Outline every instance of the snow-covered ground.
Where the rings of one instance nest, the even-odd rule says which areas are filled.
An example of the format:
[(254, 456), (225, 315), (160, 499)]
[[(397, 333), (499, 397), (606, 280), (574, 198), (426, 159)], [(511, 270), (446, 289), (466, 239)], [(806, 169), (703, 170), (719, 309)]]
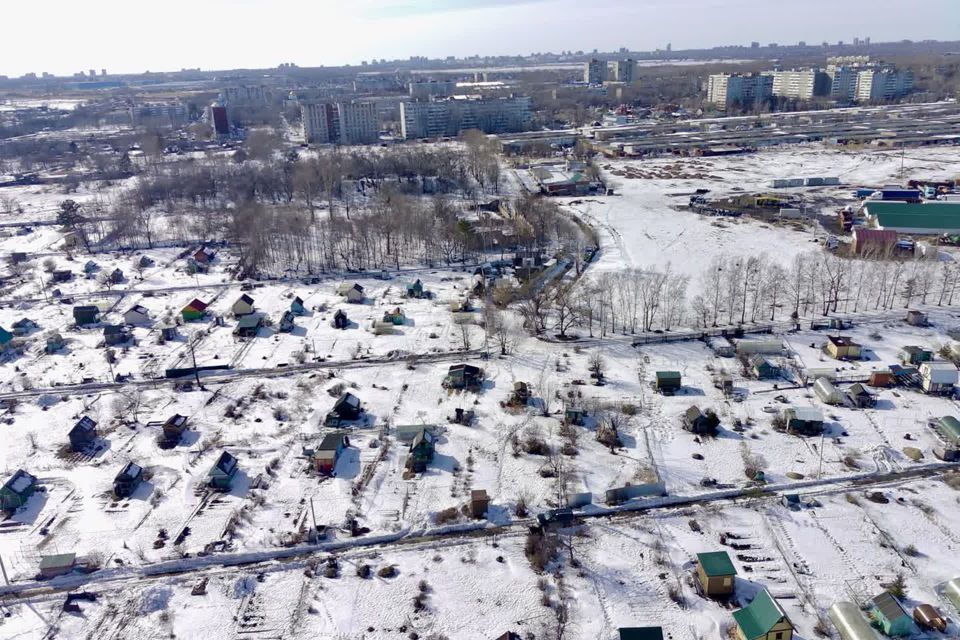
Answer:
[[(0, 470), (4, 479), (21, 467), (38, 477), (43, 490), (0, 526), (0, 557), (14, 585), (32, 581), (41, 556), (73, 551), (104, 566), (88, 589), (101, 595), (78, 614), (62, 613), (62, 597), (42, 595), (25, 603), (0, 601), (0, 636), (42, 638), (55, 626), (61, 637), (354, 638), (495, 638), (509, 630), (543, 639), (561, 600), (570, 608), (568, 638), (614, 640), (619, 626), (662, 625), (672, 640), (724, 637), (732, 624), (731, 609), (696, 596), (691, 580), (695, 553), (726, 549), (738, 570), (737, 593), (744, 604), (762, 586), (778, 598), (803, 638), (811, 638), (830, 603), (873, 596), (899, 571), (905, 575), (912, 603), (931, 602), (955, 617), (934, 586), (959, 574), (957, 493), (939, 478), (897, 479), (865, 488), (848, 481), (864, 473), (908, 471), (917, 466), (903, 448), (918, 448), (928, 464), (941, 441), (927, 420), (959, 412), (955, 402), (904, 388), (880, 391), (876, 408), (828, 407), (795, 381), (796, 370), (834, 367), (848, 377), (894, 363), (903, 345), (946, 346), (960, 316), (950, 309), (930, 310), (931, 327), (910, 327), (896, 314), (859, 323), (844, 333), (865, 346), (870, 359), (855, 364), (832, 361), (819, 350), (828, 332), (805, 329), (784, 336), (783, 379), (760, 381), (746, 377), (733, 359), (716, 357), (700, 340), (631, 347), (629, 335), (564, 344), (519, 335), (511, 355), (480, 358), (484, 337), (477, 311), (468, 315), (468, 346), (450, 308), (473, 284), (470, 272), (424, 269), (390, 280), (361, 277), (367, 300), (351, 305), (335, 292), (345, 278), (239, 284), (228, 276), (236, 258), (222, 250), (209, 274), (189, 275), (179, 247), (129, 254), (97, 254), (94, 278), (82, 275), (87, 256), (49, 251), (54, 267), (74, 271), (74, 279), (53, 285), (39, 263), (0, 308), (0, 327), (28, 316), (37, 323), (24, 354), (0, 361), (0, 393), (52, 389), (5, 404), (0, 415)], [(773, 177), (838, 174), (847, 183), (832, 195), (845, 198), (854, 185), (887, 183), (899, 169), (900, 155), (808, 148), (720, 159), (642, 161), (643, 168), (675, 166), (702, 178), (623, 180), (616, 195), (568, 205), (601, 228), (601, 258), (589, 269), (613, 271), (667, 262), (694, 277), (714, 253), (764, 251), (783, 260), (810, 247), (813, 235), (745, 220), (713, 222), (674, 207), (700, 186), (718, 195), (765, 188)], [(702, 480), (748, 490), (747, 461), (764, 469), (767, 482), (784, 485), (820, 477), (834, 483), (802, 490), (819, 506), (790, 511), (774, 496), (755, 496), (588, 520), (544, 573), (538, 573), (525, 556), (526, 520), (516, 512), (523, 501), (533, 516), (563, 503), (558, 494), (589, 493), (600, 508), (607, 490), (659, 476), (671, 497), (709, 493)], [(216, 567), (218, 556), (288, 549), (308, 522), (331, 527), (333, 540), (348, 546), (371, 538), (470, 522), (460, 511), (476, 488), (488, 492), (496, 535), (459, 535), (339, 550), (335, 571), (321, 554), (246, 568)], [(367, 419), (349, 430), (350, 443), (331, 478), (314, 473), (302, 451), (333, 431), (323, 420), (342, 390), (360, 397)], [(142, 304), (153, 318), (107, 364), (101, 328), (75, 329), (70, 305), (52, 298), (52, 287), (77, 303), (101, 305), (104, 323), (121, 323), (124, 310)], [(434, 460), (422, 474), (406, 473), (407, 447), (397, 439), (397, 426), (432, 425), (438, 435)], [(814, 406), (828, 418), (825, 437), (803, 438), (774, 430), (772, 416), (788, 406)], [(179, 390), (160, 380), (167, 369), (190, 366), (196, 364), (233, 367), (201, 389)], [(270, 322), (252, 338), (235, 337), (231, 305), (245, 292)], [(904, 160), (914, 176), (949, 176), (956, 151), (916, 150)], [(721, 422), (719, 437), (699, 439), (682, 429), (680, 417), (692, 405), (716, 410)], [(480, 392), (448, 391), (440, 385), (449, 367), (464, 361), (482, 368), (486, 379)], [(240, 471), (227, 493), (206, 491), (206, 474), (224, 449), (236, 456)], [(195, 297), (210, 304), (207, 319), (180, 324), (178, 338), (160, 343), (158, 330)], [(148, 478), (129, 499), (113, 499), (111, 481), (129, 460), (145, 466)], [(67, 433), (85, 415), (98, 422), (98, 446), (81, 455), (69, 451)], [(30, 235), (2, 240), (0, 252), (55, 246), (59, 232), (46, 226)], [(173, 449), (159, 446), (160, 424), (176, 412), (189, 417), (189, 430)], [(146, 575), (157, 562), (196, 562), (209, 558), (213, 567), (165, 577)], [(673, 397), (656, 394), (651, 385), (659, 370), (681, 371), (684, 389)], [(106, 383), (117, 375), (133, 377), (128, 386), (80, 393), (54, 389), (89, 379)], [(598, 418), (616, 419), (622, 446), (611, 449), (595, 440)], [(374, 335), (371, 323), (398, 306), (407, 319), (390, 334)], [(279, 319), (298, 295), (307, 309), (290, 333), (278, 332)], [(554, 458), (523, 451), (539, 437), (558, 450), (573, 437), (575, 446)], [(504, 407), (517, 381), (531, 384), (533, 399), (526, 407)], [(587, 409), (586, 425), (562, 429), (563, 410), (568, 405)], [(45, 355), (41, 336), (56, 329), (68, 340), (63, 351)], [(607, 383), (590, 385), (590, 359), (600, 352)], [(408, 300), (404, 286), (418, 277), (434, 296)], [(726, 397), (713, 383), (722, 370), (734, 377), (735, 397)], [(127, 277), (108, 291), (96, 276), (120, 267)], [(471, 425), (452, 423), (457, 408), (476, 412)], [(338, 308), (352, 321), (345, 331), (330, 326)], [(138, 273), (131, 260), (145, 253), (156, 263)], [(205, 577), (206, 596), (189, 593)], [(394, 564), (397, 576), (377, 575)]]
[[(665, 268), (668, 263), (673, 271), (691, 276), (691, 291), (699, 291), (698, 277), (716, 255), (731, 256), (765, 254), (788, 267), (794, 256), (816, 247), (814, 242), (825, 234), (812, 224), (805, 232), (797, 231), (794, 225), (777, 225), (746, 218), (712, 218), (682, 208), (697, 189), (709, 189), (709, 199), (752, 193), (774, 193), (854, 202), (851, 193), (856, 187), (900, 184), (912, 177), (936, 180), (954, 178), (960, 157), (960, 150), (950, 147), (908, 150), (902, 159), (900, 152), (865, 150), (852, 151), (830, 150), (817, 145), (768, 150), (739, 156), (672, 159), (601, 161), (604, 178), (618, 195), (557, 199), (599, 229), (602, 251), (593, 268), (598, 272), (618, 272), (626, 268)], [(773, 179), (837, 176), (843, 185), (834, 187), (772, 189)], [(634, 178), (625, 168), (660, 177)], [(810, 215), (832, 213), (828, 208), (807, 210)]]

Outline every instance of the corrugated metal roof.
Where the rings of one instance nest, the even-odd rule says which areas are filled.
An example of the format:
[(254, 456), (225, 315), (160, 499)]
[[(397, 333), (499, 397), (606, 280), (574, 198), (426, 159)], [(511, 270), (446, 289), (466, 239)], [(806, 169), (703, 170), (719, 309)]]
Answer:
[(726, 576), (735, 575), (737, 572), (728, 554), (724, 551), (697, 553), (697, 558), (700, 565), (708, 577)]
[(871, 202), (864, 205), (865, 212), (871, 216), (876, 216), (878, 225), (886, 229), (927, 229), (931, 231), (950, 230), (960, 230), (960, 203), (941, 203), (921, 204), (901, 202)]
[(907, 616), (906, 611), (896, 598), (886, 591), (872, 598), (872, 602), (876, 610), (880, 612), (885, 619), (892, 622), (903, 616)]
[(786, 617), (785, 613), (776, 601), (771, 597), (767, 591), (762, 589), (749, 605), (733, 613), (735, 620), (746, 638), (750, 640), (764, 636), (782, 619)]

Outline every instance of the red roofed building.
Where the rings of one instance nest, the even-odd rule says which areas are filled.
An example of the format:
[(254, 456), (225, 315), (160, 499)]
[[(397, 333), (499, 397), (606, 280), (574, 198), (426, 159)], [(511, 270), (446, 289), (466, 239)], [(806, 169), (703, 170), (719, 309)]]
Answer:
[(194, 298), (190, 303), (183, 308), (181, 312), (184, 320), (187, 321), (198, 320), (202, 319), (208, 306), (207, 303)]

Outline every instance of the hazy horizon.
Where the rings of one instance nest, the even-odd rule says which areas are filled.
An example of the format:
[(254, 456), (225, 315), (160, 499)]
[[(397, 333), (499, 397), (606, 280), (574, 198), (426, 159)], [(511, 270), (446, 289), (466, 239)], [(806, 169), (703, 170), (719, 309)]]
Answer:
[(351, 3), (297, 0), (208, 0), (202, 3), (172, 0), (141, 10), (119, 0), (93, 0), (83, 3), (54, 0), (34, 5), (17, 4), (2, 9), (9, 29), (0, 42), (0, 74), (16, 77), (28, 72), (69, 75), (81, 70), (106, 68), (110, 73), (137, 73), (199, 67), (205, 69), (269, 68), (288, 61), (304, 67), (359, 64), (362, 60), (481, 55), (525, 55), (536, 51), (651, 50), (671, 45), (676, 50), (758, 42), (790, 44), (803, 40), (810, 44), (868, 37), (875, 41), (960, 39), (960, 9), (955, 0), (848, 0), (843, 3), (811, 0), (802, 4), (758, 3), (754, 0), (635, 0), (631, 3), (600, 0), (588, 5), (572, 0), (404, 0), (357, 0)]

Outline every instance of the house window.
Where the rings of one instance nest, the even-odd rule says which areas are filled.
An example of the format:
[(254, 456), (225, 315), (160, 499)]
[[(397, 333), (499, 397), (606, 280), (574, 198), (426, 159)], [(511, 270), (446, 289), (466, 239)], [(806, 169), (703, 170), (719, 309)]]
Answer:
[(732, 583), (732, 579), (728, 577), (724, 577), (722, 583), (724, 587), (730, 587)]
[(775, 640), (783, 640), (783, 632), (777, 632), (775, 635)]

